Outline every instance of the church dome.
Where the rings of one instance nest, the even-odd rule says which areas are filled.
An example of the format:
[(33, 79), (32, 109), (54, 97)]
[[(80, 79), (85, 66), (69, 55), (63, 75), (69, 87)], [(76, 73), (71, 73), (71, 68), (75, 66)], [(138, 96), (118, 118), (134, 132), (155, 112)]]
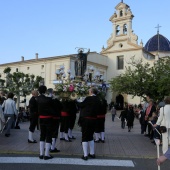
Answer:
[(170, 42), (167, 38), (160, 34), (156, 34), (156, 35), (149, 39), (144, 48), (145, 50), (150, 52), (157, 51), (158, 51), (158, 38), (159, 40), (159, 51), (164, 51), (162, 52), (170, 51)]

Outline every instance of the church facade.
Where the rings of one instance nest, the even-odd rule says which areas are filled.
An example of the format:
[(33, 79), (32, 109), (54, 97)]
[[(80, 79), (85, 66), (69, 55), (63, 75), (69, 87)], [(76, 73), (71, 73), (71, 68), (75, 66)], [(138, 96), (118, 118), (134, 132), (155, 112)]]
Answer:
[[(107, 46), (106, 48), (102, 48), (101, 54), (106, 56), (108, 57), (108, 61), (107, 80), (111, 80), (110, 79), (119, 75), (125, 72), (126, 68), (129, 64), (133, 56), (136, 61), (140, 61), (142, 59), (143, 62), (147, 62), (153, 65), (153, 63), (161, 57), (170, 56), (170, 43), (168, 39), (163, 36), (159, 34), (159, 32), (148, 41), (144, 47), (142, 40), (138, 45), (138, 37), (134, 32), (132, 28), (132, 21), (134, 16), (129, 6), (121, 1), (115, 8), (116, 11), (114, 13), (110, 18), (111, 23), (112, 21), (113, 27), (113, 31), (110, 37), (107, 41)], [(141, 98), (137, 97), (133, 98), (129, 95), (124, 95), (124, 98), (126, 102), (133, 104), (138, 104), (141, 102)], [(108, 93), (108, 101), (115, 100), (117, 94), (115, 93)]]
[[(120, 74), (125, 72), (126, 68), (131, 60), (132, 56), (136, 61), (141, 59), (145, 62), (149, 62), (151, 65), (157, 60), (161, 57), (170, 56), (170, 44), (169, 40), (162, 35), (158, 33), (150, 39), (144, 47), (142, 40), (138, 45), (138, 36), (134, 32), (132, 28), (133, 24), (132, 23), (134, 16), (129, 6), (122, 1), (116, 5), (114, 14), (110, 17), (110, 21), (113, 25), (113, 30), (110, 37), (107, 41), (107, 47), (103, 47), (100, 53), (92, 52), (89, 53), (87, 59), (87, 71), (90, 72), (90, 68), (94, 66), (93, 76), (97, 72), (104, 77), (104, 81), (107, 82)], [(66, 74), (69, 68), (73, 77), (75, 74), (74, 64), (76, 59), (77, 54), (73, 54), (60, 56), (49, 57), (43, 58), (39, 58), (38, 53), (36, 53), (35, 58), (30, 60), (24, 60), (24, 57), (21, 57), (21, 61), (11, 63), (1, 64), (0, 67), (0, 74), (1, 78), (5, 78), (3, 71), (5, 67), (11, 67), (12, 72), (20, 71), (28, 74), (32, 74), (42, 76), (44, 79), (45, 85), (49, 88), (55, 88), (54, 83), (57, 78), (56, 75), (56, 71), (61, 67), (59, 66), (64, 65)], [(132, 96), (128, 95), (124, 95), (125, 101), (132, 104), (139, 104), (142, 100), (138, 97), (132, 98)], [(117, 93), (112, 93), (108, 91), (106, 96), (108, 103), (115, 100)]]

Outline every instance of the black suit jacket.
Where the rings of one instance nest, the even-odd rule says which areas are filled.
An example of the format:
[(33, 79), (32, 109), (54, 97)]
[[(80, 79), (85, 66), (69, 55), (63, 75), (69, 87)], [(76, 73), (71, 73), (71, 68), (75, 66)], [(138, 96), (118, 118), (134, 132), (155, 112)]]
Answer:
[(98, 97), (96, 96), (90, 96), (86, 97), (84, 101), (82, 103), (78, 103), (78, 105), (80, 108), (80, 117), (84, 118), (85, 117), (90, 117), (97, 118), (97, 114), (100, 113), (101, 109), (101, 103)]
[(38, 107), (36, 99), (33, 95), (29, 101), (30, 114), (38, 113)]
[(39, 115), (46, 116), (50, 116), (48, 115), (52, 116), (53, 115), (52, 112), (52, 108), (53, 104), (52, 99), (53, 98), (47, 97), (44, 95), (39, 95), (37, 98), (38, 107), (38, 111)]

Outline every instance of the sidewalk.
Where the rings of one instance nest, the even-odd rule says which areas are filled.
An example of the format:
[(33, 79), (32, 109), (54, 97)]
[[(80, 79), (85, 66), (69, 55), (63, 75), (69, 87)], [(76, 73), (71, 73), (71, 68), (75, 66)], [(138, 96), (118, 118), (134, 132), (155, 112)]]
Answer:
[[(128, 157), (135, 158), (156, 158), (157, 155), (156, 150), (156, 146), (151, 143), (149, 139), (140, 134), (140, 128), (139, 121), (135, 118), (134, 127), (131, 132), (128, 132), (127, 127), (125, 129), (121, 129), (121, 123), (119, 119), (115, 117), (115, 122), (111, 122), (111, 114), (108, 112), (106, 116), (105, 131), (106, 131), (105, 138), (105, 143), (95, 143), (95, 155), (103, 157), (113, 157), (130, 158)], [(39, 143), (33, 144), (27, 143), (28, 137), (28, 132), (29, 122), (21, 122), (20, 125), (21, 129), (11, 129), (11, 137), (4, 137), (4, 133), (0, 134), (0, 153), (15, 154), (39, 154)], [(73, 134), (76, 138), (76, 140), (72, 140), (72, 142), (68, 142), (57, 140), (57, 148), (62, 151), (56, 155), (68, 155), (79, 156), (83, 153), (81, 145), (81, 135), (80, 128), (76, 125), (74, 131), (73, 129)], [(39, 131), (35, 130), (34, 137), (38, 142), (39, 140)], [(119, 112), (118, 115), (119, 117)]]

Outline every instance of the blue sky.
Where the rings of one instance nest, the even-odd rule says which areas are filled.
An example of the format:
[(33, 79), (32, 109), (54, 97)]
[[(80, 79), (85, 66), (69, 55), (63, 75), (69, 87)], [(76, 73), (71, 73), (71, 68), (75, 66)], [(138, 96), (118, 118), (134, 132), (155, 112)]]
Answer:
[[(39, 53), (39, 58), (72, 54), (78, 53), (75, 47), (81, 47), (88, 48), (92, 51), (100, 52), (103, 45), (106, 47), (106, 43), (112, 32), (112, 24), (109, 19), (115, 10), (115, 6), (122, 0), (0, 0), (0, 23), (1, 27), (0, 32), (0, 64), (18, 61), (22, 60), (20, 56), (24, 56), (25, 60), (31, 59), (35, 59), (35, 53)], [(138, 44), (142, 38), (144, 44), (153, 36), (157, 33), (156, 27), (158, 23), (162, 26), (159, 32), (170, 40), (170, 31), (169, 12), (170, 0), (124, 0), (124, 2), (130, 6), (131, 10), (135, 17), (132, 21), (134, 33), (138, 35)]]

